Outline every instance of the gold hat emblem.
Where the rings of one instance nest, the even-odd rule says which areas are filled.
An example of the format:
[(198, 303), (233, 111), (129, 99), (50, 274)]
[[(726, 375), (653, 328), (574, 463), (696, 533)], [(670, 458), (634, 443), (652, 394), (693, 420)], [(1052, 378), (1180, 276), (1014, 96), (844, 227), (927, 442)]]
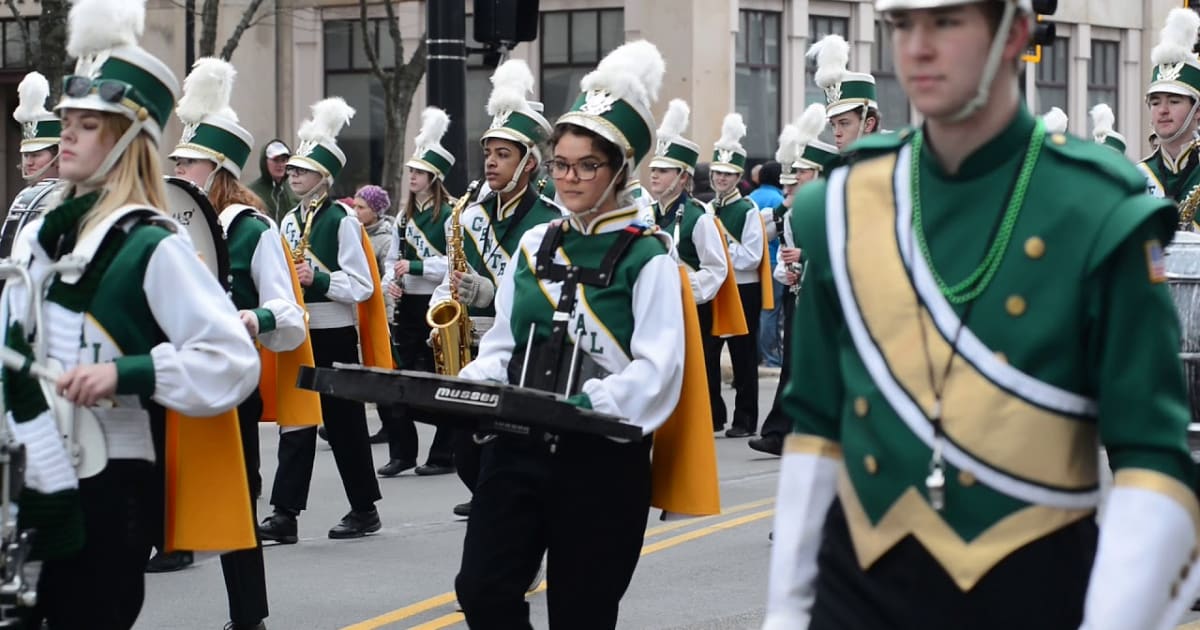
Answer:
[(586, 94), (584, 103), (579, 110), (582, 113), (590, 115), (599, 116), (611, 110), (613, 106), (618, 99), (605, 90), (591, 90)]

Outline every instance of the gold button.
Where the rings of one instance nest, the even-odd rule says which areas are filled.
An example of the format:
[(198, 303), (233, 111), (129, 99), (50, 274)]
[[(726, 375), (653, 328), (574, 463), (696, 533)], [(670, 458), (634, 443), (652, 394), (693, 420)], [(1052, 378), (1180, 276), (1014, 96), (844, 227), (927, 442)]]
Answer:
[(976, 479), (974, 475), (968, 471), (959, 471), (958, 477), (959, 483), (964, 487), (971, 487), (976, 483)]
[(878, 463), (875, 457), (871, 455), (866, 455), (864, 458), (864, 466), (867, 472), (872, 475), (876, 474), (878, 470)]
[(1027, 256), (1032, 259), (1039, 259), (1044, 255), (1046, 247), (1044, 242), (1040, 237), (1034, 236), (1026, 240), (1024, 247), (1024, 250)]
[(1067, 141), (1067, 137), (1061, 133), (1056, 133), (1051, 136), (1051, 142), (1057, 145), (1065, 145)]
[(858, 418), (862, 418), (866, 416), (869, 410), (869, 404), (865, 397), (860, 397), (855, 398), (854, 405), (854, 412)]
[(1018, 295), (1012, 295), (1007, 298), (1005, 305), (1007, 313), (1014, 317), (1020, 317), (1026, 310), (1027, 305), (1024, 298)]

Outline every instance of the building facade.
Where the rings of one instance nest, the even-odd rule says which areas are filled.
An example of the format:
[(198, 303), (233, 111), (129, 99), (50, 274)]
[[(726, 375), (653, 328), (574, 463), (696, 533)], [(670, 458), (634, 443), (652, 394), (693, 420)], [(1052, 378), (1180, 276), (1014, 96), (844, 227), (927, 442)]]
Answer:
[[(646, 38), (660, 47), (668, 67), (656, 114), (661, 114), (670, 98), (684, 98), (692, 107), (691, 137), (703, 147), (712, 147), (726, 112), (741, 111), (750, 129), (744, 144), (755, 161), (772, 157), (781, 125), (796, 118), (808, 103), (823, 101), (823, 93), (811, 82), (812, 66), (804, 54), (811, 43), (828, 33), (839, 33), (851, 43), (850, 70), (869, 71), (876, 76), (884, 127), (894, 129), (917, 122), (894, 73), (887, 27), (867, 0), (540, 0), (539, 40), (519, 45), (511, 54), (528, 61), (537, 79), (536, 94), (551, 121), (567, 109), (582, 77), (610, 50), (628, 39)], [(295, 127), (307, 116), (309, 105), (327, 95), (342, 95), (359, 112), (339, 141), (350, 159), (342, 179), (342, 192), (380, 178), (384, 121), (382, 88), (371, 73), (359, 21), (360, 5), (352, 0), (266, 0), (252, 27), (244, 33), (231, 61), (240, 70), (232, 104), (260, 143), (246, 176), (257, 177), (257, 151), (274, 136), (293, 143)], [(1068, 112), (1071, 132), (1087, 137), (1091, 127), (1087, 112), (1094, 103), (1109, 102), (1117, 115), (1117, 129), (1130, 139), (1129, 158), (1147, 153), (1148, 123), (1142, 94), (1150, 73), (1149, 52), (1168, 11), (1184, 0), (1074, 0), (1058, 3), (1056, 42), (1044, 48), (1041, 63), (1026, 65), (1026, 98), (1035, 114), (1057, 106)], [(21, 186), (15, 161), (20, 129), (10, 118), (16, 103), (16, 85), (27, 70), (20, 33), (6, 6), (0, 6), (0, 107), (5, 117), (0, 134), (6, 165), (0, 171), (0, 191), (10, 200)], [(178, 0), (149, 0), (144, 46), (184, 76), (184, 9)], [(475, 142), (489, 123), (483, 108), (491, 85), (480, 55), (470, 56), (467, 74), (468, 178), (481, 172)], [(425, 0), (395, 2), (406, 60), (425, 31)], [(368, 8), (368, 34), (385, 65), (394, 62), (395, 50), (386, 31), (384, 5), (373, 1)], [(217, 49), (235, 28), (249, 0), (222, 0)], [(407, 136), (410, 146), (425, 99), (423, 85), (414, 99)], [(21, 11), (33, 17), (40, 12), (38, 0), (15, 0)], [(166, 132), (164, 156), (180, 133), (177, 121)], [(471, 45), (471, 2), (467, 0), (467, 45)]]

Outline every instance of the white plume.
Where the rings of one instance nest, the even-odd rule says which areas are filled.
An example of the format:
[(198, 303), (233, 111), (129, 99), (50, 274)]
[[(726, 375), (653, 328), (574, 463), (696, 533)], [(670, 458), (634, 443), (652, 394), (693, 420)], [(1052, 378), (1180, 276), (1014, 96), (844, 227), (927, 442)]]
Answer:
[(23, 78), (18, 87), (19, 104), (13, 114), (13, 118), (19, 123), (31, 122), (52, 116), (46, 108), (45, 103), (50, 91), (48, 80), (41, 74), (35, 71), (29, 73)]
[(839, 84), (847, 71), (849, 59), (849, 45), (842, 36), (835, 34), (830, 34), (813, 44), (805, 54), (810, 58), (816, 57), (817, 68), (814, 74), (814, 82), (823, 89)]
[(778, 148), (775, 154), (775, 160), (786, 167), (796, 161), (800, 154), (800, 131), (794, 124), (787, 124), (783, 128), (779, 137), (779, 143)]
[(1090, 110), (1090, 115), (1093, 127), (1092, 132), (1096, 141), (1101, 142), (1107, 137), (1114, 132), (1115, 116), (1110, 106), (1104, 103), (1099, 103)]
[(613, 50), (599, 63), (596, 69), (584, 76), (580, 83), (581, 91), (604, 90), (616, 97), (637, 103), (648, 110), (657, 99), (665, 71), (665, 63), (660, 52), (655, 45), (645, 40), (639, 40), (626, 43)]
[(1057, 134), (1066, 133), (1068, 122), (1068, 117), (1063, 110), (1057, 107), (1052, 107), (1051, 110), (1042, 116), (1046, 128), (1046, 132), (1050, 134)]
[(534, 78), (528, 66), (524, 60), (516, 59), (510, 59), (496, 68), (491, 78), (493, 88), (486, 107), (488, 114), (494, 116), (505, 111), (521, 110), (528, 108), (527, 101), (527, 95), (532, 94), (534, 85)]
[(740, 140), (747, 134), (747, 128), (740, 113), (731, 113), (726, 115), (723, 121), (720, 137), (714, 145), (716, 149), (723, 150), (742, 150)]
[(69, 36), (66, 50), (70, 56), (77, 58), (124, 46), (136, 46), (144, 30), (145, 12), (145, 0), (77, 0), (69, 13)]
[(1160, 41), (1151, 51), (1151, 61), (1154, 66), (1167, 63), (1175, 63), (1197, 58), (1193, 51), (1200, 28), (1200, 15), (1188, 8), (1176, 7), (1168, 13), (1166, 21), (1160, 32)]
[(426, 107), (421, 114), (421, 128), (415, 139), (415, 146), (419, 149), (439, 145), (448, 128), (450, 121), (448, 114), (440, 108), (434, 107)]
[(662, 142), (669, 142), (682, 136), (688, 125), (690, 116), (690, 107), (683, 99), (674, 99), (669, 102), (668, 108), (656, 133), (658, 140)]
[(230, 106), (232, 86), (237, 72), (231, 64), (219, 58), (206, 57), (198, 60), (194, 63), (192, 70), (185, 79), (183, 85), (183, 94), (175, 111), (184, 124), (197, 124), (210, 114), (217, 114), (238, 122), (237, 116)]
[(315, 103), (312, 107), (312, 118), (303, 122), (297, 133), (298, 139), (303, 142), (335, 142), (338, 135), (344, 126), (349, 123), (356, 112), (340, 97), (331, 97)]
[(819, 103), (813, 103), (808, 106), (797, 120), (795, 124), (800, 134), (798, 140), (801, 145), (806, 146), (818, 138), (824, 129), (826, 124), (825, 106)]

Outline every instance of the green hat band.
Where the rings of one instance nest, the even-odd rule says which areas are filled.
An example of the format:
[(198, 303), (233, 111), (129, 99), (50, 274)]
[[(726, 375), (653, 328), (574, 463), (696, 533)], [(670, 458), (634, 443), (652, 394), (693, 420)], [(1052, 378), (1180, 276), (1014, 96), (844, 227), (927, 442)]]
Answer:
[(690, 170), (694, 170), (699, 158), (699, 151), (695, 149), (679, 143), (673, 142), (667, 146), (667, 150), (660, 155), (656, 155), (652, 161), (652, 166), (657, 162), (668, 162), (676, 164), (680, 167)]
[(140, 66), (117, 57), (112, 57), (102, 67), (99, 79), (120, 81), (134, 89), (125, 96), (139, 105), (144, 107), (161, 128), (165, 126), (170, 117), (175, 98), (172, 89), (161, 82), (157, 77)]
[(201, 150), (212, 155), (215, 160), (219, 163), (227, 159), (237, 165), (238, 169), (244, 168), (251, 152), (251, 147), (237, 136), (222, 128), (212, 125), (202, 123), (197, 126), (194, 134), (190, 139), (180, 143), (179, 147)]
[(432, 150), (427, 150), (419, 156), (415, 156), (407, 162), (408, 166), (432, 172), (436, 176), (444, 178), (451, 170), (453, 163), (437, 152)]
[(513, 111), (505, 117), (498, 116), (493, 119), (492, 125), (481, 137), (481, 143), (490, 138), (499, 138), (518, 142), (527, 146), (534, 146), (545, 142), (550, 136), (543, 120), (539, 120), (523, 112)]
[(323, 144), (316, 144), (306, 153), (302, 155), (292, 155), (287, 164), (321, 172), (333, 178), (338, 176), (343, 167), (342, 159)]
[(719, 149), (714, 149), (712, 159), (712, 163), (717, 164), (725, 164), (733, 166), (744, 172), (746, 161), (746, 157), (745, 153), (733, 151), (727, 151)]
[(1126, 144), (1120, 136), (1115, 134), (1111, 134), (1104, 138), (1103, 144), (1117, 150), (1121, 153), (1125, 153), (1126, 149)]
[(827, 94), (828, 104), (833, 105), (849, 101), (852, 102), (876, 102), (876, 86), (873, 82), (853, 80), (848, 80), (841, 83), (839, 91)]
[(840, 155), (835, 151), (830, 151), (814, 145), (810, 144), (806, 145), (801, 155), (801, 159), (817, 165), (823, 169), (833, 162)]
[(617, 144), (625, 152), (627, 157), (632, 157), (634, 168), (650, 151), (653, 138), (653, 132), (648, 115), (644, 115), (626, 100), (613, 97), (604, 92), (590, 91), (579, 95), (569, 111), (557, 120), (557, 124), (578, 124), (598, 133)]
[(1168, 89), (1163, 90), (1164, 87), (1174, 87), (1182, 89), (1194, 96), (1200, 93), (1200, 68), (1190, 63), (1180, 63), (1176, 64), (1164, 64), (1155, 66), (1152, 72), (1152, 81), (1147, 91), (1147, 95), (1158, 91), (1166, 91), (1176, 93), (1181, 93), (1177, 90)]
[(32, 133), (25, 133), (24, 140), (31, 140), (36, 139), (44, 141), (52, 141), (56, 144), (59, 140), (61, 135), (61, 121), (57, 119), (47, 119), (34, 122), (28, 124), (27, 130), (32, 130)]

